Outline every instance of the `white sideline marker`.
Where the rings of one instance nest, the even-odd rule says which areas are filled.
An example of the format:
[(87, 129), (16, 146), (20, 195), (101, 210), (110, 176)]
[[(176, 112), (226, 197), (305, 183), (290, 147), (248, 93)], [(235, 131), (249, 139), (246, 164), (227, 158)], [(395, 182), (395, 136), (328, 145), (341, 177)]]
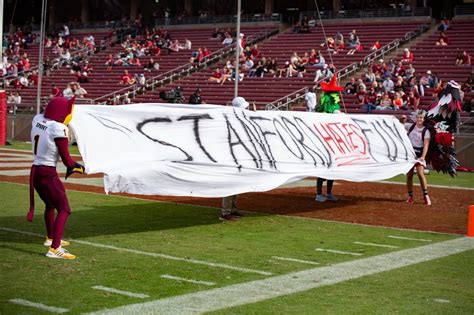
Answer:
[[(178, 261), (182, 261), (195, 264), (205, 265), (211, 267), (227, 269), (247, 273), (253, 273), (268, 276), (273, 274), (270, 272), (263, 271), (240, 267), (225, 264), (210, 262), (188, 258), (178, 257), (160, 253), (155, 253), (136, 250), (97, 243), (73, 239), (68, 239), (69, 241), (74, 242), (80, 244), (87, 245), (100, 248), (104, 248), (118, 251), (125, 252), (133, 253), (141, 255), (154, 257)], [(4, 227), (0, 227), (0, 230), (21, 234), (40, 237), (44, 238), (44, 235), (25, 231), (23, 231)]]
[(279, 276), (192, 293), (141, 303), (133, 304), (110, 309), (106, 309), (91, 313), (88, 315), (108, 314), (112, 315), (149, 314), (193, 314), (210, 312), (262, 301), (339, 283), (405, 267), (460, 253), (474, 249), (474, 238), (462, 237), (457, 239), (391, 252), (386, 254), (348, 261), (329, 266), (312, 268), (312, 269), (287, 274)]
[(433, 240), (425, 239), (413, 238), (397, 236), (390, 235), (388, 236), (389, 238), (405, 240), (410, 240), (424, 242), (430, 242)]
[(318, 265), (320, 264), (318, 262), (303, 260), (294, 258), (284, 257), (276, 256), (272, 256), (272, 259), (274, 259), (286, 261), (296, 262), (305, 264)]
[(55, 307), (33, 302), (26, 300), (18, 298), (14, 298), (16, 299), (10, 299), (9, 301), (10, 303), (34, 308), (44, 311), (54, 313), (64, 313), (69, 312), (69, 309)]
[(354, 241), (354, 244), (362, 245), (367, 246), (381, 247), (388, 248), (396, 249), (400, 247), (398, 246), (390, 245), (374, 243), (368, 243), (356, 241)]
[(319, 248), (317, 248), (314, 250), (321, 252), (326, 252), (340, 254), (348, 255), (359, 256), (363, 256), (363, 254), (359, 253), (350, 252), (346, 251), (335, 250)]
[(433, 299), (433, 301), (440, 303), (449, 303), (452, 301), (445, 299)]
[(208, 286), (212, 286), (216, 284), (217, 283), (212, 282), (197, 280), (189, 279), (165, 274), (160, 276), (162, 278), (173, 280), (181, 281), (186, 282), (197, 284), (207, 285)]
[(135, 293), (131, 292), (103, 286), (99, 285), (98, 285), (90, 287), (93, 289), (117, 294), (121, 295), (125, 295), (125, 296), (138, 298), (142, 299), (150, 297), (149, 296), (149, 295), (141, 293)]

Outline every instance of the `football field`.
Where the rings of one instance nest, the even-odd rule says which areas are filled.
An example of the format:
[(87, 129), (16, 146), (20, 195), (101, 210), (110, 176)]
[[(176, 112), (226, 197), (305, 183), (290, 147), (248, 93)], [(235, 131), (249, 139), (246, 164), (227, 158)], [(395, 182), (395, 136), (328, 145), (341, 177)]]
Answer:
[[(144, 199), (128, 196), (108, 196), (98, 192), (69, 189), (68, 194), (72, 210), (64, 237), (72, 242), (68, 249), (79, 258), (70, 262), (45, 258), (44, 231), (41, 199), (36, 199), (36, 214), (33, 224), (24, 219), (28, 208), (28, 186), (24, 183), (15, 183), (2, 180), (0, 184), (0, 314), (92, 313), (97, 314), (180, 314), (203, 313), (242, 314), (359, 314), (376, 313), (415, 314), (474, 314), (474, 274), (472, 270), (474, 259), (474, 239), (462, 235), (363, 225), (249, 211), (237, 222), (222, 222), (218, 219), (220, 208)], [(100, 178), (84, 178), (90, 186), (99, 185)], [(4, 172), (19, 171), (21, 167), (9, 167)]]

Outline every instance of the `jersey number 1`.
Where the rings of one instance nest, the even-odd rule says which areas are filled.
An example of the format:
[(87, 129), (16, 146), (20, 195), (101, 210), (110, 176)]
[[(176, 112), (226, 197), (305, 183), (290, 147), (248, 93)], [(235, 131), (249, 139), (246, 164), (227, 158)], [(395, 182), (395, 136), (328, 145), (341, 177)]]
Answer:
[(37, 153), (37, 150), (39, 139), (40, 136), (38, 135), (37, 134), (34, 138), (34, 155), (38, 154)]

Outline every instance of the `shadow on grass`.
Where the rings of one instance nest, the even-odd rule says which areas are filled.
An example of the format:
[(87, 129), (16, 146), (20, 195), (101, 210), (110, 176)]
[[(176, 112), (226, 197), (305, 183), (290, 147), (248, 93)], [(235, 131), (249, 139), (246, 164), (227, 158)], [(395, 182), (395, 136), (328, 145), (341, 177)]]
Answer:
[[(159, 203), (153, 202), (151, 203), (129, 204), (121, 206), (96, 206), (90, 207), (86, 210), (76, 211), (72, 210), (72, 213), (68, 220), (65, 232), (66, 237), (79, 238), (83, 238), (107, 235), (136, 233), (152, 231), (159, 231), (218, 224), (223, 224), (219, 219), (220, 209), (215, 209), (203, 207), (198, 208), (192, 205), (182, 205), (166, 203)], [(25, 216), (18, 216), (0, 217), (0, 227), (9, 228), (24, 231), (31, 231), (39, 234), (44, 233), (45, 230), (42, 210), (36, 209), (36, 213), (33, 224), (28, 223)], [(21, 243), (38, 243), (31, 237), (13, 237), (6, 236), (3, 240)], [(266, 214), (252, 214), (252, 216), (264, 215)]]

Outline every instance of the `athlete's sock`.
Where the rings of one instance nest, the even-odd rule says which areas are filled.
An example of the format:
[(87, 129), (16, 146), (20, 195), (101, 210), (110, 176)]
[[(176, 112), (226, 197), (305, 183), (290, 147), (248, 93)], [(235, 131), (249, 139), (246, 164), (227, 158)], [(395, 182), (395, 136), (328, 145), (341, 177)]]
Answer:
[(60, 246), (62, 237), (64, 230), (69, 214), (67, 211), (59, 211), (59, 212), (54, 223), (54, 235), (52, 245), (51, 247), (56, 249)]

